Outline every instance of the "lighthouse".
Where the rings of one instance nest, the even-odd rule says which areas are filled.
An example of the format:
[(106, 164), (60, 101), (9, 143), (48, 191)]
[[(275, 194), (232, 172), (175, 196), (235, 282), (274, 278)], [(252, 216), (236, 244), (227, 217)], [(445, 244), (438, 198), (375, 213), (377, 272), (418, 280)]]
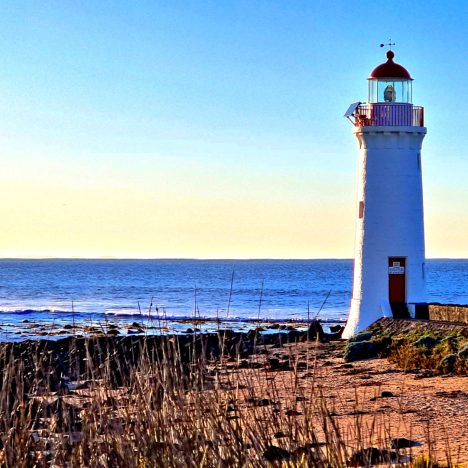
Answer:
[(426, 130), (424, 126), (424, 108), (412, 104), (412, 78), (405, 68), (394, 61), (394, 52), (390, 50), (386, 53), (387, 61), (374, 69), (368, 79), (368, 103), (357, 102), (351, 105), (345, 115), (353, 124), (353, 129), (358, 145), (358, 176), (355, 253), (352, 300), (343, 338), (349, 338), (381, 317), (408, 318), (414, 316), (416, 304), (425, 301), (425, 257), (421, 149)]

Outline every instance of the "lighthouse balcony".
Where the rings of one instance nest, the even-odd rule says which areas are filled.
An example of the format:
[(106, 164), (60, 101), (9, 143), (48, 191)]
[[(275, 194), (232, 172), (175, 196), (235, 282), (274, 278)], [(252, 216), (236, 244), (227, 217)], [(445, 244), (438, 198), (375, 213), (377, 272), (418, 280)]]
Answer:
[(355, 109), (352, 117), (354, 117), (354, 125), (358, 127), (369, 126), (401, 126), (424, 127), (424, 108), (420, 106), (415, 106), (409, 103), (360, 103)]

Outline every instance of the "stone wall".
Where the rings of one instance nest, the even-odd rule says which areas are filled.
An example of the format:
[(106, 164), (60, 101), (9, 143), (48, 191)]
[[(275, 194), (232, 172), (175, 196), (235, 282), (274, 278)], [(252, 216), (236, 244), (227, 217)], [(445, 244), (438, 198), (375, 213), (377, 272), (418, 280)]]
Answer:
[(429, 320), (440, 321), (456, 322), (468, 324), (468, 305), (450, 304), (431, 303), (429, 304), (416, 304), (416, 318)]

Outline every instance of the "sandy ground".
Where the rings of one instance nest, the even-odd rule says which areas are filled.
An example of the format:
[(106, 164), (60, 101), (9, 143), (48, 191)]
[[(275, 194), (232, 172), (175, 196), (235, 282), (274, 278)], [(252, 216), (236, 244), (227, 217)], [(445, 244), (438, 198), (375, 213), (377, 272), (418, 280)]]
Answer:
[[(206, 377), (206, 393), (217, 393), (216, 401), (226, 405), (225, 418), (247, 422), (254, 420), (264, 426), (267, 438), (275, 445), (289, 449), (298, 441), (297, 446), (304, 443), (300, 436), (305, 424), (317, 424), (314, 429), (319, 443), (325, 442), (325, 431), (320, 422), (322, 412), (318, 402), (322, 402), (337, 426), (350, 454), (356, 449), (356, 440), (363, 442), (360, 448), (374, 447), (390, 449), (390, 441), (394, 438), (405, 438), (415, 442), (415, 446), (402, 452), (412, 457), (431, 453), (439, 461), (458, 463), (468, 467), (468, 376), (432, 376), (425, 372), (405, 372), (385, 359), (372, 359), (345, 364), (342, 358), (344, 341), (326, 343), (305, 342), (280, 346), (268, 345), (260, 347), (257, 353), (242, 361), (227, 357), (222, 364), (214, 360)], [(75, 390), (63, 397), (63, 401), (81, 408), (95, 399), (97, 390)], [(121, 388), (110, 393), (120, 402), (129, 389)]]
[[(322, 394), (333, 417), (350, 443), (358, 436), (366, 441), (367, 446), (387, 447), (392, 438), (402, 437), (418, 442), (419, 446), (407, 450), (413, 455), (433, 453), (438, 460), (456, 462), (468, 466), (468, 376), (428, 376), (424, 372), (406, 373), (385, 359), (373, 359), (347, 364), (341, 359), (343, 343), (316, 344), (312, 343), (300, 343), (276, 349), (263, 350), (265, 354), (253, 356), (251, 361), (264, 364), (257, 369), (228, 368), (221, 380), (232, 383), (239, 382), (247, 383), (243, 393), (244, 401), (253, 394), (258, 398), (271, 398), (281, 402), (282, 410), (289, 407), (299, 413), (295, 416), (299, 425), (314, 395)], [(300, 363), (300, 370), (272, 370), (268, 363), (272, 357), (283, 361), (289, 357), (291, 361)]]

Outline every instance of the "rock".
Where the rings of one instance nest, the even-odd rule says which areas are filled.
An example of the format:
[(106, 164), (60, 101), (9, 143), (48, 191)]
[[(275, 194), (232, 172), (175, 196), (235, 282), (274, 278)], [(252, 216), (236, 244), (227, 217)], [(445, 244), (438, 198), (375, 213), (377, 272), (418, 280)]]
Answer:
[(423, 336), (413, 343), (412, 345), (417, 348), (423, 348), (432, 349), (441, 341), (431, 336), (427, 335)]
[(356, 467), (359, 466), (367, 466), (384, 463), (387, 464), (397, 459), (397, 453), (383, 449), (373, 447), (369, 447), (355, 452), (353, 453), (347, 463), (350, 466)]
[(455, 398), (468, 397), (468, 394), (467, 394), (460, 390), (454, 390), (452, 391), (438, 391), (434, 394), (438, 397), (453, 398)]
[(457, 359), (457, 355), (455, 354), (449, 354), (442, 358), (442, 359), (439, 364), (438, 369), (440, 371), (444, 373), (450, 373), (454, 372)]
[(246, 334), (246, 339), (250, 341), (252, 341), (258, 338), (259, 334), (259, 329), (257, 328), (258, 329), (253, 329), (249, 330)]
[(271, 405), (275, 403), (271, 400), (266, 398), (261, 399), (255, 398), (248, 398), (246, 401), (256, 407), (263, 407)]
[(302, 361), (298, 361), (300, 362), (297, 362), (296, 367), (297, 370), (306, 370), (307, 368), (307, 363)]
[(383, 391), (379, 396), (375, 396), (370, 398), (369, 401), (376, 401), (380, 398), (388, 398), (395, 397), (395, 396), (392, 392), (388, 391)]
[(291, 452), (288, 451), (279, 447), (273, 445), (269, 445), (263, 455), (263, 456), (268, 462), (283, 461), (290, 460), (292, 455)]
[(310, 443), (306, 443), (305, 446), (306, 448), (311, 449), (316, 449), (320, 447), (324, 446), (327, 444), (324, 442), (312, 442)]
[(345, 361), (350, 362), (370, 358), (375, 357), (377, 350), (375, 344), (369, 341), (362, 341), (360, 342), (350, 342), (346, 345), (343, 357)]
[(288, 360), (281, 362), (281, 370), (284, 371), (291, 371), (293, 369), (291, 365), (289, 360)]
[(337, 369), (353, 369), (353, 364), (347, 363), (340, 366), (337, 366)]
[(415, 441), (405, 438), (393, 438), (391, 441), (391, 448), (394, 449), (410, 448), (411, 447), (419, 446), (422, 444), (419, 442)]
[(293, 330), (288, 331), (287, 335), (287, 339), (289, 343), (292, 343), (299, 339), (303, 336), (303, 332), (301, 332), (295, 329), (291, 329)]
[(114, 409), (120, 408), (119, 407), (120, 405), (118, 400), (115, 398), (111, 396), (108, 396), (106, 399), (106, 404), (110, 407)]
[(235, 404), (231, 403), (227, 406), (226, 412), (236, 412), (237, 410), (237, 408)]
[(324, 331), (322, 326), (318, 320), (313, 320), (310, 324), (307, 332), (307, 336), (309, 340), (318, 340), (322, 341), (325, 335)]
[(431, 371), (425, 370), (415, 375), (414, 379), (418, 380), (419, 379), (431, 378), (434, 377), (434, 373)]
[(240, 369), (245, 369), (249, 367), (249, 361), (247, 359), (243, 359), (239, 362), (238, 367)]
[(300, 459), (304, 457), (305, 456), (307, 460), (309, 457), (313, 455), (313, 450), (305, 446), (298, 446), (294, 451), (294, 458), (296, 459)]
[(72, 432), (69, 434), (68, 443), (71, 445), (76, 445), (80, 443), (82, 441), (83, 437), (83, 433), (81, 432)]
[(373, 332), (365, 332), (367, 333), (360, 332), (349, 339), (349, 342), (356, 342), (369, 341), (373, 336)]
[(87, 380), (85, 381), (78, 382), (64, 381), (63, 384), (68, 390), (70, 392), (77, 390), (90, 388), (90, 383), (92, 382)]
[(281, 368), (280, 361), (278, 358), (270, 358), (269, 361), (270, 368), (273, 370), (277, 370)]
[(248, 367), (251, 369), (259, 369), (265, 367), (263, 366), (265, 365), (260, 362), (259, 362), (254, 361), (250, 363)]
[(462, 346), (458, 352), (458, 356), (459, 358), (468, 359), (468, 343), (467, 343), (463, 346)]
[(324, 337), (324, 341), (326, 342), (331, 341), (337, 341), (341, 340), (343, 331), (344, 331), (344, 327), (340, 327), (342, 328), (337, 332), (333, 333), (325, 333)]

